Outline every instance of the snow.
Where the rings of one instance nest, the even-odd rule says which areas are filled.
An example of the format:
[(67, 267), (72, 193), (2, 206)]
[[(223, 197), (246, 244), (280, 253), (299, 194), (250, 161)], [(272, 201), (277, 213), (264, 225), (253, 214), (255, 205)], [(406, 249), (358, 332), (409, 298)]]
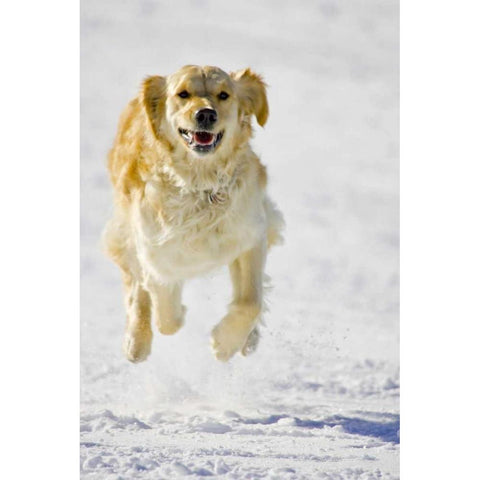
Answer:
[[(125, 2), (82, 0), (81, 97), (81, 272), (81, 478), (106, 480), (195, 478), (256, 479), (395, 479), (399, 476), (398, 189), (398, 5), (396, 1), (347, 2), (330, 0), (295, 2), (146, 1)], [(271, 117), (264, 130), (257, 126), (254, 147), (268, 168), (270, 194), (286, 217), (286, 245), (273, 249), (266, 264), (273, 286), (268, 299), (269, 307), (257, 352), (248, 358), (237, 356), (225, 365), (216, 361), (209, 350), (209, 332), (223, 315), (231, 293), (226, 269), (187, 283), (184, 302), (188, 309), (184, 328), (172, 338), (155, 335), (151, 356), (146, 363), (133, 365), (123, 358), (121, 347), (125, 319), (119, 271), (100, 251), (100, 233), (111, 212), (111, 192), (105, 164), (120, 113), (147, 74), (168, 74), (188, 63), (217, 65), (228, 71), (249, 67), (264, 75), (269, 87)]]

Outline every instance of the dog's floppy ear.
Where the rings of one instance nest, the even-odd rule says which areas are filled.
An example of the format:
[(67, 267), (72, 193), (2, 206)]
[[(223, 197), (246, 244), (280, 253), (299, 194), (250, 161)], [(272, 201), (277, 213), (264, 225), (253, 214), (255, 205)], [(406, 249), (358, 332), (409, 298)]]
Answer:
[(236, 85), (237, 92), (241, 108), (248, 115), (254, 114), (256, 117), (259, 125), (264, 126), (267, 121), (269, 113), (268, 103), (266, 93), (266, 85), (261, 76), (253, 72), (248, 68), (240, 71), (234, 72), (230, 74)]
[(160, 129), (161, 120), (164, 114), (166, 94), (166, 81), (164, 77), (158, 76), (150, 76), (144, 80), (141, 90), (141, 100), (145, 109), (151, 127), (156, 137)]

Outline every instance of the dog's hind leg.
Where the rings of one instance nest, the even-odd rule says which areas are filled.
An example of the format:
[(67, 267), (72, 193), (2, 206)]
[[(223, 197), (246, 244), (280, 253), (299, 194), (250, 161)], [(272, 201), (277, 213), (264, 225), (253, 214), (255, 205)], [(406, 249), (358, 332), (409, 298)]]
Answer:
[(149, 282), (148, 287), (151, 296), (153, 316), (160, 333), (167, 335), (171, 335), (177, 332), (183, 325), (186, 308), (181, 304), (182, 283), (160, 284)]
[(124, 337), (123, 348), (125, 354), (128, 360), (135, 363), (143, 361), (150, 355), (152, 339), (151, 318), (151, 305), (149, 293), (141, 286), (139, 282), (128, 277), (124, 281), (126, 292), (127, 326)]
[[(252, 249), (240, 255), (230, 266), (230, 270), (233, 287), (233, 300), (229, 307), (229, 311), (219, 324), (213, 329), (211, 342), (214, 353), (218, 360), (226, 361), (239, 351), (243, 350), (245, 354), (250, 352), (256, 345), (258, 338), (256, 327), (261, 315), (263, 300), (263, 282), (266, 251), (266, 240), (262, 242)], [(251, 334), (252, 341), (248, 342)]]

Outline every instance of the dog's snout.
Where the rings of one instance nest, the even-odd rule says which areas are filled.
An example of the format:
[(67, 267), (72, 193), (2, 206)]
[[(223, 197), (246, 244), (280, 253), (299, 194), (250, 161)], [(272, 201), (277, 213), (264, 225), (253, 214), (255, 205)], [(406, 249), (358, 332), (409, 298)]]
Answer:
[(197, 111), (195, 115), (195, 118), (199, 127), (208, 128), (212, 127), (217, 120), (217, 112), (210, 108), (205, 108)]

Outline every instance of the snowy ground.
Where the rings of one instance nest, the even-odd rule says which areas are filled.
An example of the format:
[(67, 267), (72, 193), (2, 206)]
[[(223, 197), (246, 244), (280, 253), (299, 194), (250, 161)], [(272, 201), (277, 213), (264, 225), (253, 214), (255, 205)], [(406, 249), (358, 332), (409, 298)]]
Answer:
[[(81, 479), (171, 479), (183, 476), (234, 479), (393, 479), (399, 476), (398, 209), (398, 6), (396, 1), (227, 1), (126, 2), (82, 0), (81, 157), (82, 161), (81, 398)], [(124, 320), (119, 271), (100, 253), (99, 235), (111, 211), (111, 193), (104, 161), (112, 141), (119, 113), (147, 74), (167, 74), (188, 63), (217, 65), (228, 71), (250, 66), (264, 75), (269, 85), (271, 117), (264, 130), (258, 128), (254, 147), (268, 167), (271, 192), (287, 221), (286, 244), (272, 251), (266, 266), (275, 286), (269, 297), (270, 308), (258, 351), (251, 358), (235, 357), (228, 365), (216, 362), (209, 350), (209, 332), (223, 314), (231, 293), (226, 270), (188, 283), (184, 298), (188, 308), (186, 325), (175, 337), (155, 337), (152, 356), (145, 364), (132, 365), (123, 358), (121, 348)]]

